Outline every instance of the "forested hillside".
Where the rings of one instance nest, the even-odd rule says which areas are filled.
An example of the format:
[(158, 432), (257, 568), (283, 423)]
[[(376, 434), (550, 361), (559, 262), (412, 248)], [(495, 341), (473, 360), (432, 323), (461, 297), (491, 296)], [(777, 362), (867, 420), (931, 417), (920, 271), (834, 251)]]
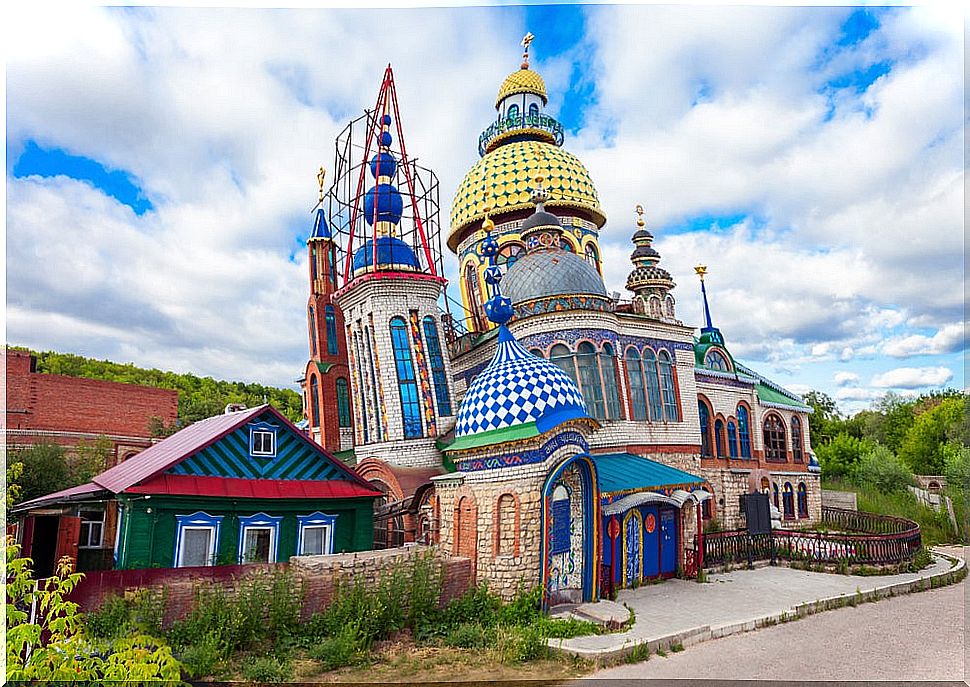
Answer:
[[(134, 365), (94, 359), (72, 354), (47, 351), (39, 352), (31, 351), (37, 357), (37, 372), (113, 381), (175, 390), (179, 393), (178, 412), (178, 426), (184, 426), (200, 419), (222, 413), (228, 403), (241, 403), (250, 407), (269, 402), (293, 422), (302, 419), (302, 407), (300, 395), (295, 391), (252, 383), (221, 381), (208, 377), (201, 377), (188, 373), (179, 373), (140, 368)], [(173, 428), (158, 427), (158, 434), (169, 433)]]

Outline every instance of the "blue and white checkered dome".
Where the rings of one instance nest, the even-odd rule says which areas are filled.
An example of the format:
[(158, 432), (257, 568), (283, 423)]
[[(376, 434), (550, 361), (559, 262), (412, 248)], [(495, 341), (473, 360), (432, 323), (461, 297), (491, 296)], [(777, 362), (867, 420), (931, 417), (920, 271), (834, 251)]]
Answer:
[(459, 437), (535, 422), (539, 432), (545, 432), (568, 420), (589, 417), (583, 397), (575, 382), (560, 368), (553, 363), (532, 354), (521, 345), (504, 325), (499, 328), (498, 345), (493, 359), (474, 380), (465, 395), (458, 413), (455, 434)]

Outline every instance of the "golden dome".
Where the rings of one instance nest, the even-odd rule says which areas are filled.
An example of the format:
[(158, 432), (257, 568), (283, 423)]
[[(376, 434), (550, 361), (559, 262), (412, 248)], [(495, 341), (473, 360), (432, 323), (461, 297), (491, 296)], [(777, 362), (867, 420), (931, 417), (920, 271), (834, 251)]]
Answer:
[(527, 67), (523, 67), (509, 75), (502, 84), (498, 92), (495, 104), (496, 110), (501, 101), (508, 96), (516, 94), (527, 93), (539, 96), (545, 105), (548, 101), (545, 83), (541, 76)]
[(535, 185), (534, 178), (541, 174), (544, 178), (543, 185), (548, 196), (546, 207), (569, 207), (578, 208), (590, 214), (594, 222), (601, 227), (607, 221), (599, 203), (597, 193), (588, 172), (578, 158), (561, 148), (544, 142), (525, 140), (505, 144), (486, 154), (467, 173), (456, 191), (451, 210), (451, 232), (448, 239), (448, 247), (455, 252), (464, 228), (484, 218), (481, 202), (484, 197), (490, 198), (492, 218), (509, 212), (533, 207), (530, 190)]

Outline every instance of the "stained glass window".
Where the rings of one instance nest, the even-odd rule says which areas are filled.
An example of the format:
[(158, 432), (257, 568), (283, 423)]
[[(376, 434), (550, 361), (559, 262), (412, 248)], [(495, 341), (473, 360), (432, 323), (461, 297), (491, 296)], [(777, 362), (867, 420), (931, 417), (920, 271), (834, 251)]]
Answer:
[(424, 332), (434, 385), (439, 415), (448, 416), (452, 414), (451, 404), (448, 383), (436, 321), (432, 316), (426, 316), (423, 321)]
[(776, 415), (771, 414), (765, 420), (763, 426), (763, 432), (765, 448), (765, 456), (766, 460), (781, 462), (786, 461), (787, 456), (784, 425), (781, 419)]
[(396, 367), (403, 419), (404, 438), (420, 438), (423, 434), (419, 395), (410, 345), (405, 320), (399, 317), (394, 317), (390, 323), (390, 329)]
[(730, 371), (730, 365), (724, 355), (719, 351), (715, 349), (710, 349), (705, 356), (705, 365), (711, 369), (721, 371)]

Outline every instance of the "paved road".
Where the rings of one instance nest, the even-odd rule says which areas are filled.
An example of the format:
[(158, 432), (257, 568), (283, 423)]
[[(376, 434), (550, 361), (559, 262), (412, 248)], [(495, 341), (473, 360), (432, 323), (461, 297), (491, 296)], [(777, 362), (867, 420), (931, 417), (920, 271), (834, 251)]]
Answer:
[(750, 679), (775, 680), (964, 680), (967, 666), (966, 617), (968, 585), (966, 580), (956, 585), (816, 614), (798, 621), (702, 643), (664, 657), (652, 656), (647, 662), (600, 671), (592, 678), (653, 679), (679, 678), (739, 680)]

